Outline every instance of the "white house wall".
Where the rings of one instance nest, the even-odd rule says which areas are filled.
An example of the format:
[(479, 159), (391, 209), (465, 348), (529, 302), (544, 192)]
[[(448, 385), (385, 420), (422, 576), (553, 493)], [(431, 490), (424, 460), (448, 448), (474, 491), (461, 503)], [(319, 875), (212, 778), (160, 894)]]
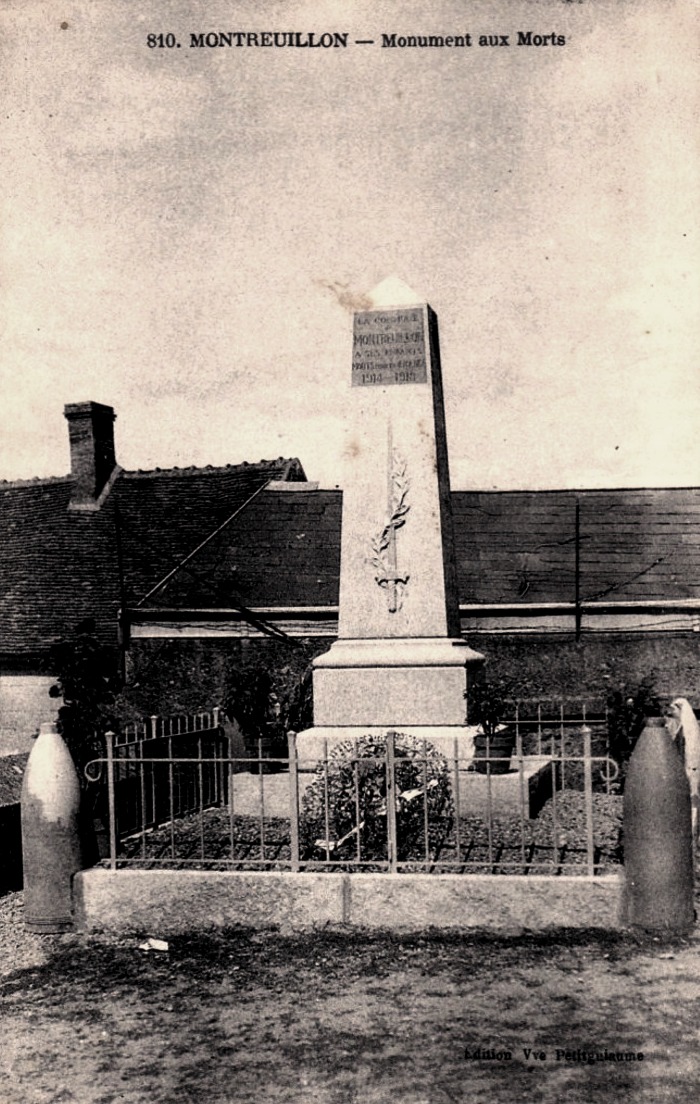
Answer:
[(57, 708), (57, 701), (49, 697), (49, 689), (56, 679), (47, 676), (25, 675), (0, 675), (0, 755), (30, 751), (33, 744), (33, 738), (42, 722), (55, 720)]

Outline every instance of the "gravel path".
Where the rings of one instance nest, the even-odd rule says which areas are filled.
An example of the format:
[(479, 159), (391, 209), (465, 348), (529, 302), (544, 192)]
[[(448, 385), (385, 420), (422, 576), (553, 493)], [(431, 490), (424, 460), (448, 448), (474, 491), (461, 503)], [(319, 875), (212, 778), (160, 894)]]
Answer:
[(0, 977), (5, 977), (18, 970), (43, 965), (57, 948), (70, 942), (75, 942), (77, 937), (71, 933), (63, 935), (39, 935), (28, 932), (24, 923), (23, 906), (23, 893), (19, 891), (10, 893), (0, 898)]
[[(518, 815), (492, 817), (490, 841), (486, 820), (477, 814), (460, 817), (459, 850), (454, 824), (441, 839), (439, 846), (430, 848), (437, 865), (427, 864), (433, 873), (490, 871), (494, 873), (578, 873), (586, 870), (586, 811), (582, 793), (568, 791), (558, 795), (555, 812), (551, 801), (547, 802), (536, 820), (522, 822)], [(290, 860), (290, 827), (288, 818), (266, 816), (264, 823), (264, 854), (261, 843), (261, 827), (259, 818), (237, 815), (230, 821), (228, 810), (216, 808), (179, 819), (174, 825), (166, 825), (126, 839), (121, 843), (120, 858), (158, 865), (160, 858), (179, 859), (182, 866), (196, 866), (200, 857), (208, 860), (209, 868), (227, 868), (227, 860), (236, 859), (250, 869), (259, 869), (261, 858), (274, 865), (269, 869), (285, 869)], [(593, 830), (596, 868), (598, 872), (619, 868), (622, 798), (593, 793)], [(345, 846), (330, 857), (352, 865), (355, 852), (355, 836), (345, 837)], [(302, 852), (302, 858), (318, 864), (307, 869), (329, 869), (323, 865), (324, 849)], [(408, 859), (424, 860), (422, 837)]]
[[(536, 1104), (667, 1104), (692, 1098), (700, 1080), (697, 1039), (700, 950), (697, 938), (669, 942), (612, 932), (533, 933), (504, 937), (482, 933), (418, 933), (410, 936), (326, 930), (297, 937), (242, 929), (174, 937), (167, 954), (144, 953), (138, 937), (32, 936), (24, 932), (20, 894), (0, 900), (4, 972), (0, 1091), (1, 1104), (287, 1104)], [(607, 1053), (608, 1048), (643, 1059), (627, 1062), (581, 1059), (579, 1053)]]

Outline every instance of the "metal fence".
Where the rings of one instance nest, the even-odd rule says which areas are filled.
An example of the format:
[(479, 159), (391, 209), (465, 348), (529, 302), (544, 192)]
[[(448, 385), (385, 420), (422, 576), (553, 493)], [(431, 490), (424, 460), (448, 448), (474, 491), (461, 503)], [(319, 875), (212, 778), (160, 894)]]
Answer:
[(119, 734), (105, 734), (105, 753), (88, 766), (88, 777), (101, 778), (109, 824), (109, 864), (112, 869), (124, 866), (261, 870), (361, 871), (457, 873), (596, 874), (621, 863), (621, 803), (617, 765), (609, 756), (605, 709), (518, 701), (505, 718), (513, 739), (512, 754), (495, 753), (491, 744), (475, 759), (462, 741), (436, 744), (395, 731), (334, 745), (324, 740), (312, 758), (301, 759), (295, 734), (290, 732), (284, 753), (271, 760), (259, 743), (257, 756), (234, 755), (233, 735), (219, 711), (183, 718), (152, 718)]
[(104, 735), (105, 757), (93, 760), (86, 769), (87, 777), (101, 785), (107, 802), (111, 856), (115, 854), (118, 841), (138, 833), (145, 841), (147, 831), (168, 823), (174, 835), (176, 821), (211, 808), (228, 804), (228, 760), (229, 745), (222, 726), (220, 710), (213, 711), (165, 718), (153, 716), (125, 726), (120, 733), (108, 732)]

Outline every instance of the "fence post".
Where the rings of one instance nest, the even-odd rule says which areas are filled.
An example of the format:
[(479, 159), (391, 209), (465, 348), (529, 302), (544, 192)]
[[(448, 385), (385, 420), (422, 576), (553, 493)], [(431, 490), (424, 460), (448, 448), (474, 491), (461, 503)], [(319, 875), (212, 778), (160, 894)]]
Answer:
[(220, 707), (214, 707), (212, 714), (213, 752), (214, 761), (213, 768), (213, 804), (219, 807), (222, 803), (223, 778), (222, 773), (222, 746), (220, 728)]
[(198, 765), (197, 770), (199, 797), (199, 815), (200, 837), (200, 851), (202, 860), (205, 856), (204, 835), (204, 774), (202, 748), (202, 736), (200, 731), (197, 740), (197, 745)]
[(330, 816), (329, 793), (328, 745), (328, 739), (324, 736), (323, 743), (323, 759), (324, 781), (324, 833), (326, 857), (326, 862), (330, 862)]
[(265, 827), (264, 820), (265, 816), (264, 803), (264, 781), (263, 777), (262, 744), (262, 738), (258, 737), (258, 760), (259, 782), (260, 808), (260, 859), (264, 861), (265, 855)]
[(144, 743), (137, 744), (140, 782), (140, 819), (141, 849), (142, 857), (145, 858), (146, 854), (146, 792), (144, 766)]
[(290, 814), (290, 828), (291, 872), (299, 872), (299, 804), (297, 752), (296, 743), (296, 735), (295, 731), (288, 731), (289, 788)]
[[(143, 743), (140, 748), (141, 768), (142, 819), (143, 843), (142, 851), (144, 858), (146, 853), (145, 842), (145, 830), (150, 821), (154, 827), (157, 823), (156, 817), (155, 766), (153, 760), (155, 753), (155, 742), (157, 738), (157, 729), (158, 715), (152, 715), (150, 719), (150, 739), (153, 743), (148, 758), (148, 767), (144, 763), (145, 756), (144, 754), (145, 748)], [(148, 800), (146, 786), (147, 774), (149, 777), (149, 786), (152, 808), (152, 818), (148, 817)]]
[(586, 841), (588, 874), (592, 876), (595, 872), (594, 849), (593, 806), (591, 728), (584, 724), (581, 729), (583, 740), (584, 770), (584, 794), (586, 825)]
[(230, 857), (233, 861), (235, 852), (234, 831), (234, 769), (233, 754), (234, 750), (233, 739), (233, 734), (230, 726), (227, 735), (228, 766), (227, 783), (227, 795), (226, 793), (228, 811), (229, 829)]
[(167, 738), (168, 742), (168, 796), (169, 800), (168, 813), (168, 817), (170, 825), (171, 857), (175, 858), (175, 823), (174, 800), (174, 783), (173, 758), (173, 741), (172, 734), (170, 731)]
[(114, 743), (115, 733), (109, 730), (105, 735), (107, 760), (108, 807), (109, 813), (109, 824), (110, 870), (116, 870), (117, 835), (116, 826), (115, 776)]
[(562, 790), (566, 789), (565, 768), (566, 743), (565, 738), (566, 727), (565, 724), (565, 709), (563, 701), (560, 705), (560, 741)]
[(516, 736), (515, 753), (518, 767), (519, 783), (520, 834), (521, 840), (520, 844), (522, 865), (522, 872), (526, 874), (525, 835), (525, 812), (526, 808), (530, 818), (529, 793), (526, 798), (526, 789), (524, 771), (524, 761), (522, 732), (516, 722)]
[(395, 732), (391, 731), (386, 733), (386, 797), (387, 819), (387, 844), (389, 873), (397, 874), (397, 836), (396, 813), (395, 754)]

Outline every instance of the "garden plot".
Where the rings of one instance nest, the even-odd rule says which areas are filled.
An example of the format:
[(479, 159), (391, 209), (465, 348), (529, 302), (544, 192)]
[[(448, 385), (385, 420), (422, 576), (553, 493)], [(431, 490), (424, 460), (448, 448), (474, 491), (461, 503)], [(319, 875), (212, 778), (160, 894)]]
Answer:
[[(418, 838), (399, 867), (406, 871), (427, 871), (435, 873), (554, 874), (587, 872), (587, 820), (583, 793), (564, 790), (548, 801), (535, 821), (522, 820), (519, 816), (493, 818), (490, 822), (476, 815), (462, 815), (458, 821), (446, 817), (426, 855), (424, 839)], [(119, 864), (153, 867), (259, 870), (287, 870), (291, 864), (291, 835), (289, 818), (279, 817), (229, 816), (228, 809), (210, 809), (122, 841), (118, 857)], [(622, 799), (616, 795), (592, 794), (592, 824), (596, 873), (608, 872), (621, 864), (621, 833)], [(381, 870), (382, 864), (375, 853), (363, 862), (362, 838), (355, 835), (338, 846), (336, 841), (320, 840), (301, 854), (304, 869), (316, 871)]]

